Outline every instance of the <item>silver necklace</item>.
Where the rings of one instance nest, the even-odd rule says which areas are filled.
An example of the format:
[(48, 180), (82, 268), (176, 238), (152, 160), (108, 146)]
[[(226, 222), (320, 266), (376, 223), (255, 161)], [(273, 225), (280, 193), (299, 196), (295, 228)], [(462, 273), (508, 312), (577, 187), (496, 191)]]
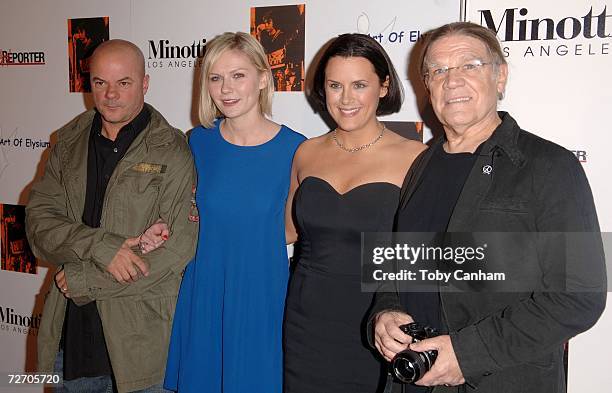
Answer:
[(366, 144), (362, 145), (358, 147), (350, 148), (345, 147), (343, 144), (338, 141), (337, 136), (337, 129), (334, 130), (333, 135), (333, 139), (338, 147), (347, 152), (352, 153), (360, 151), (366, 149), (370, 147), (376, 143), (381, 139), (386, 128), (386, 127), (383, 123), (383, 127), (381, 130), (379, 135), (372, 141)]

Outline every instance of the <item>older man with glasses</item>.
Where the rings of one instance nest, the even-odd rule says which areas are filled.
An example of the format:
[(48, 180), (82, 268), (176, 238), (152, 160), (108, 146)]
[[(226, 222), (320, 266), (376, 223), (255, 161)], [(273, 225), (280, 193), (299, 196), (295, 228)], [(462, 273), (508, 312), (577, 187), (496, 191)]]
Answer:
[[(605, 268), (596, 212), (588, 182), (580, 163), (568, 150), (523, 130), (509, 114), (497, 110), (498, 101), (503, 98), (508, 75), (508, 67), (498, 40), (492, 31), (473, 23), (457, 22), (435, 29), (426, 36), (421, 71), (433, 109), (444, 128), (444, 135), (416, 160), (405, 179), (395, 230), (401, 232), (484, 233), (488, 236), (514, 240), (501, 242), (502, 268), (520, 278), (482, 291), (468, 284), (463, 291), (450, 291), (436, 283), (436, 290), (424, 293), (401, 287), (382, 287), (377, 294), (368, 325), (370, 343), (389, 361), (408, 347), (415, 352), (437, 350), (437, 358), (429, 370), (412, 385), (402, 385), (403, 392), (422, 392), (435, 385), (434, 392), (511, 392), (556, 393), (565, 391), (563, 360), (564, 342), (592, 326), (603, 312), (606, 300)], [(443, 333), (416, 343), (399, 327), (415, 321), (437, 328)], [(534, 248), (529, 245), (515, 239), (534, 239)], [(524, 259), (510, 257), (513, 253), (523, 255)]]

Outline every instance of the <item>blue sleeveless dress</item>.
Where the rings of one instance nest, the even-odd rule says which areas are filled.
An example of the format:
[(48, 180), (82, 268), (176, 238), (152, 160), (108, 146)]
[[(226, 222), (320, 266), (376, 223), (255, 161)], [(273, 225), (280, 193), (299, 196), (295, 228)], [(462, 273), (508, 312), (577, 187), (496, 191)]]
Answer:
[(196, 127), (191, 133), (190, 143), (198, 175), (196, 198), (200, 219), (199, 239), (195, 258), (186, 268), (178, 298), (168, 357), (164, 387), (182, 393), (282, 393), (282, 325), (288, 275), (288, 260), (286, 251), (284, 216), (293, 156), (304, 136), (284, 126), (269, 142), (255, 146), (237, 146), (226, 141), (221, 135), (218, 120), (213, 128)]

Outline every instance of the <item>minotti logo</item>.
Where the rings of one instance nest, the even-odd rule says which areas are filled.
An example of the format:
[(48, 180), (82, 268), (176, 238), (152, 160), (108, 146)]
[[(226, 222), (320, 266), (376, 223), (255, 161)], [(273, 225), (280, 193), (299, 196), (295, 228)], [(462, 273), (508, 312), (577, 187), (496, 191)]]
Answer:
[(607, 38), (612, 36), (606, 30), (607, 18), (612, 16), (606, 14), (607, 9), (605, 5), (602, 12), (594, 16), (592, 6), (584, 16), (578, 17), (568, 16), (558, 20), (551, 18), (529, 18), (529, 12), (527, 8), (511, 8), (505, 9), (502, 15), (495, 18), (491, 10), (479, 10), (480, 16), (480, 24), (494, 30), (502, 42), (517, 41), (554, 40), (559, 39), (570, 40), (580, 36), (588, 39), (597, 38)]
[(177, 59), (196, 58), (203, 57), (205, 49), (206, 39), (197, 42), (195, 41), (190, 45), (172, 45), (169, 40), (157, 40), (159, 41), (149, 40), (149, 46), (148, 59)]
[(511, 53), (512, 43), (524, 43), (529, 45), (516, 49), (523, 50), (523, 57), (575, 56), (610, 55), (610, 44), (609, 39), (612, 35), (607, 24), (609, 19), (612, 15), (607, 15), (607, 5), (600, 11), (594, 10), (592, 6), (586, 11), (578, 12), (574, 15), (555, 18), (531, 14), (528, 8), (509, 8), (497, 10), (491, 9), (478, 10), (481, 25), (493, 30), (504, 45), (503, 49), (505, 56), (509, 57)]
[[(28, 315), (16, 313), (14, 309), (6, 306), (0, 306), (0, 330), (25, 334), (36, 334), (41, 322), (42, 314), (33, 315), (35, 314)], [(37, 329), (33, 331), (32, 329)]]
[(199, 41), (194, 41), (189, 45), (174, 44), (169, 40), (149, 40), (147, 66), (150, 68), (172, 68), (199, 67), (201, 64), (201, 60), (205, 52), (206, 38)]

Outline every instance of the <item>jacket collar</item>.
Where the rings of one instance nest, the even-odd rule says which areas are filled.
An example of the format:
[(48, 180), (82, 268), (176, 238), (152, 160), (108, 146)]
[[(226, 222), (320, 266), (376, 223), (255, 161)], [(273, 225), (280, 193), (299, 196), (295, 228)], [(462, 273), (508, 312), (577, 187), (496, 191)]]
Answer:
[[(514, 165), (518, 167), (522, 167), (525, 161), (525, 157), (518, 145), (518, 140), (520, 128), (515, 120), (506, 112), (502, 111), (498, 111), (498, 115), (502, 121), (494, 131), (492, 135), (484, 142), (480, 151), (480, 155), (488, 156), (494, 153), (497, 149), (501, 149), (509, 158)], [(445, 142), (445, 136), (441, 136), (434, 140), (427, 151), (433, 152), (434, 147)]]
[(499, 111), (498, 114), (502, 121), (493, 133), (489, 139), (485, 142), (481, 151), (481, 155), (491, 155), (495, 150), (500, 149), (504, 152), (513, 164), (518, 167), (522, 167), (525, 162), (525, 157), (518, 145), (518, 140), (520, 129), (517, 123), (507, 112)]
[[(518, 139), (520, 128), (514, 119), (507, 112), (497, 111), (502, 121), (499, 126), (495, 129), (491, 137), (484, 142), (480, 151), (480, 156), (493, 156), (498, 149), (503, 151), (514, 165), (520, 168), (525, 164), (525, 157), (518, 145)], [(408, 172), (401, 190), (400, 203), (400, 209), (404, 207), (422, 180), (423, 174), (432, 155), (436, 148), (445, 141), (445, 137), (441, 136), (432, 142), (431, 146), (418, 156)]]
[[(149, 104), (144, 103), (150, 115), (148, 123), (133, 142), (132, 147), (143, 141), (147, 148), (161, 146), (172, 142), (173, 138), (172, 134), (165, 131), (172, 128), (161, 114)], [(67, 152), (78, 150), (80, 144), (85, 143), (89, 137), (89, 132), (85, 132), (85, 130), (89, 131), (97, 111), (92, 109), (78, 116), (72, 121), (60, 130), (58, 137), (65, 144)]]

